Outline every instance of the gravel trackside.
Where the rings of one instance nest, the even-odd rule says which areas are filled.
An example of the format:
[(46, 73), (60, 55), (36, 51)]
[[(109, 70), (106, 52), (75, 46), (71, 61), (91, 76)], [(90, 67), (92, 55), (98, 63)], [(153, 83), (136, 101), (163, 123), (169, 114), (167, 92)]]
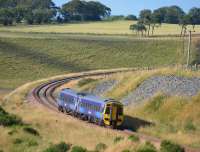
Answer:
[(200, 91), (200, 78), (191, 78), (172, 76), (154, 76), (146, 80), (135, 90), (127, 96), (121, 100), (126, 105), (133, 104), (137, 104), (152, 97), (158, 93), (163, 93), (170, 96), (175, 96), (173, 95), (189, 97), (197, 95)]
[(104, 81), (96, 85), (95, 88), (90, 91), (90, 93), (101, 96), (112, 89), (112, 88), (118, 84), (118, 81), (116, 80), (108, 80)]

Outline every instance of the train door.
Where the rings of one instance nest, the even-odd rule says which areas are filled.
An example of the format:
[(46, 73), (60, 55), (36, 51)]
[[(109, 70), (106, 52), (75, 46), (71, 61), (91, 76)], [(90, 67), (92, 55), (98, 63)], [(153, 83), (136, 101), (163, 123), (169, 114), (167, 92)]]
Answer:
[(113, 103), (111, 110), (111, 115), (112, 121), (116, 121), (117, 119), (117, 110), (118, 110), (116, 105), (114, 104)]
[(75, 111), (78, 112), (79, 104), (80, 106), (81, 97), (80, 96), (76, 96), (75, 103)]
[(110, 125), (110, 121), (111, 117), (110, 114), (111, 110), (111, 106), (112, 105), (108, 104), (105, 106), (104, 115), (104, 124), (109, 126)]

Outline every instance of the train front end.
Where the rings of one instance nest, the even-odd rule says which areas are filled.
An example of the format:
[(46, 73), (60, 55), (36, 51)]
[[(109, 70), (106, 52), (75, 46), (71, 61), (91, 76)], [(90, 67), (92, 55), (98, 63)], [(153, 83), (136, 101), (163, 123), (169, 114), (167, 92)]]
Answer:
[(104, 123), (106, 126), (110, 126), (112, 128), (117, 128), (121, 126), (124, 120), (123, 109), (123, 105), (120, 103), (115, 101), (111, 101), (111, 102), (106, 103), (103, 116), (104, 116)]

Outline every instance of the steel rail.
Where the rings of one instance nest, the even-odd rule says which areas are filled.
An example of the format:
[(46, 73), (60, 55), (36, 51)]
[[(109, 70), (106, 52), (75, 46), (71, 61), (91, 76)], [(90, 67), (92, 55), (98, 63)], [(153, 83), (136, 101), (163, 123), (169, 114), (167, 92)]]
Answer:
[[(51, 81), (45, 83), (38, 86), (31, 91), (29, 95), (33, 97), (34, 101), (35, 101), (41, 104), (47, 108), (56, 112), (59, 112), (57, 107), (56, 100), (56, 99), (53, 94), (54, 94), (55, 90), (64, 84), (70, 82), (70, 81), (79, 79), (87, 77), (98, 76), (110, 75), (122, 72), (134, 71), (132, 70), (116, 70), (118, 71), (104, 72), (88, 73), (82, 74), (75, 76), (68, 77)], [(141, 140), (145, 140), (150, 141), (156, 145), (159, 145), (161, 142), (161, 140), (157, 138), (143, 134), (128, 130), (115, 130), (115, 131), (126, 134), (131, 135), (138, 135)], [(199, 149), (195, 149), (184, 146), (186, 152), (200, 152), (200, 150)], [(93, 125), (91, 126), (97, 126), (95, 125), (91, 124)]]

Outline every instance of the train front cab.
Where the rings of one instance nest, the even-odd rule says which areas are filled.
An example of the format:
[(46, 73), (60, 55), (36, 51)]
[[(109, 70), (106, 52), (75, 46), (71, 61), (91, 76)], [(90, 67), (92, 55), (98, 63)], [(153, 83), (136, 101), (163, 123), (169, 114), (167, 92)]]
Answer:
[(115, 102), (109, 102), (105, 105), (104, 112), (104, 118), (103, 118), (104, 120), (104, 124), (107, 126), (109, 126), (113, 128), (116, 128), (122, 125), (124, 119), (123, 112), (123, 105), (121, 103)]

